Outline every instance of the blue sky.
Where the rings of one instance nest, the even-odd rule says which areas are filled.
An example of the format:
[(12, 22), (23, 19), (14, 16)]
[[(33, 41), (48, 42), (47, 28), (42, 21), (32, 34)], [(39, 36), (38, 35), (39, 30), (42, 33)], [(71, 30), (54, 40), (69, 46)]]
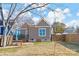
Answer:
[[(50, 11), (50, 10), (47, 9), (47, 7), (52, 8), (50, 9), (56, 10), (56, 9), (60, 11), (58, 12), (61, 12), (63, 16), (60, 17), (62, 18), (64, 15), (63, 22), (66, 23), (70, 23), (74, 20), (75, 21), (79, 21), (79, 4), (77, 3), (51, 3), (41, 11), (37, 9), (32, 11), (33, 12), (38, 14), (41, 13), (41, 15), (45, 16), (43, 17), (48, 17), (48, 15)], [(21, 9), (24, 8), (25, 5), (28, 5), (26, 4), (18, 4), (17, 8), (19, 12), (20, 8), (19, 10), (20, 7)], [(10, 6), (9, 4), (3, 4), (3, 8), (4, 10), (8, 10)], [(35, 14), (31, 14), (32, 17), (34, 17), (34, 19), (39, 19), (40, 17), (39, 16)], [(52, 15), (49, 15), (53, 18), (53, 12)], [(54, 20), (52, 19), (53, 20), (49, 20), (50, 22)], [(64, 12), (65, 12), (65, 13), (64, 14)], [(61, 21), (62, 21), (63, 20), (61, 20)], [(74, 22), (73, 21), (73, 23), (74, 23)]]
[(54, 3), (54, 7), (53, 4), (49, 4), (51, 5), (49, 7), (53, 9), (59, 8), (63, 10), (67, 8), (71, 11), (70, 12), (71, 16), (65, 15), (66, 16), (64, 20), (65, 23), (67, 23), (73, 20), (73, 19), (78, 20), (79, 19), (79, 15), (78, 17), (77, 14), (79, 11), (79, 4), (75, 3)]
[(72, 16), (67, 18), (66, 16), (66, 19), (65, 21), (71, 21), (73, 19), (79, 19), (79, 16), (77, 16), (77, 12), (79, 12), (79, 4), (62, 4), (59, 6), (58, 7), (62, 9), (69, 8), (70, 10), (70, 14), (71, 12)]

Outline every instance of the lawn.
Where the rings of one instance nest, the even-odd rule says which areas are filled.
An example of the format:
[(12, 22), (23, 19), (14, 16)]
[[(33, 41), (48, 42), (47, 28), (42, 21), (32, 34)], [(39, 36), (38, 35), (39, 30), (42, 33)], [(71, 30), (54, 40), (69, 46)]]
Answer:
[(74, 51), (79, 53), (79, 42), (60, 42), (60, 44), (61, 44), (67, 48), (68, 48)]
[(17, 47), (13, 48), (0, 48), (0, 53), (5, 53), (16, 52), (19, 50), (17, 49), (22, 49), (18, 47), (16, 48)]
[(36, 45), (43, 44), (47, 44), (45, 45), (50, 44), (52, 43), (50, 42), (32, 42)]
[(72, 55), (79, 55), (78, 53), (69, 48), (68, 48), (65, 46), (67, 44), (65, 43), (66, 44), (64, 45), (59, 42), (53, 42), (55, 41), (51, 42), (39, 42), (27, 43), (23, 43), (23, 46), (21, 47), (5, 48), (0, 48), (0, 55), (8, 55), (13, 56), (17, 55), (18, 56), (35, 56), (39, 55), (42, 56), (40, 55), (44, 56), (42, 55), (47, 56), (56, 56), (54, 55), (58, 56), (61, 55), (59, 56), (65, 55), (69, 55), (67, 56)]

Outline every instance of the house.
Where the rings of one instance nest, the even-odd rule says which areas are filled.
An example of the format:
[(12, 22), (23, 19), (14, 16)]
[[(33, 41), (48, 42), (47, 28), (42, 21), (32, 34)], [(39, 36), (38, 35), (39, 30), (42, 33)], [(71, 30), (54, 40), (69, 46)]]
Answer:
[(3, 26), (3, 22), (4, 21), (0, 20), (0, 46), (1, 48), (2, 40), (3, 34), (4, 30), (3, 32), (4, 28)]
[[(27, 40), (30, 41), (50, 41), (51, 35), (51, 28), (47, 21), (43, 18), (40, 20), (39, 21), (37, 24), (32, 24), (26, 23), (21, 26), (21, 34), (25, 35), (24, 36), (26, 42)], [(21, 36), (22, 36), (23, 35), (21, 35)]]
[[(3, 35), (4, 29), (3, 22), (4, 21), (0, 20), (0, 35)], [(13, 20), (11, 20), (9, 21), (8, 30), (10, 30), (12, 23), (13, 25)]]
[(29, 30), (32, 25), (33, 24), (31, 24), (26, 23), (22, 25), (20, 31), (20, 39), (21, 39), (26, 42), (27, 41), (29, 40)]
[(0, 35), (3, 35), (3, 22), (4, 21), (0, 20)]
[[(0, 20), (0, 46), (3, 46), (4, 38), (3, 40), (4, 36), (4, 29), (3, 22), (4, 21)], [(7, 43), (6, 41), (7, 45), (13, 44), (12, 43), (13, 38), (12, 35), (8, 35), (7, 38)], [(9, 22), (8, 31), (10, 29), (12, 22), (12, 21)]]
[(63, 33), (64, 34), (70, 34), (77, 33), (75, 28), (73, 27), (67, 27)]

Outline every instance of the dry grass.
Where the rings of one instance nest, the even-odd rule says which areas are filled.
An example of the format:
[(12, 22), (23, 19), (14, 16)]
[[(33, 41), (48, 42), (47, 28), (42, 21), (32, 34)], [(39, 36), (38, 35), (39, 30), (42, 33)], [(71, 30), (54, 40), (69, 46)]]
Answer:
[(57, 42), (35, 42), (31, 44), (27, 43), (29, 44), (26, 43), (25, 45), (24, 43), (22, 47), (12, 48), (0, 48), (0, 55), (11, 55), (15, 56), (13, 55), (22, 56), (30, 56), (33, 55), (31, 56), (35, 55), (34, 56), (38, 55), (51, 56), (52, 55), (53, 56), (57, 55), (58, 57), (60, 55), (61, 56), (65, 55), (63, 56), (68, 55), (68, 56), (73, 55), (79, 55), (78, 53), (71, 50), (65, 47)]

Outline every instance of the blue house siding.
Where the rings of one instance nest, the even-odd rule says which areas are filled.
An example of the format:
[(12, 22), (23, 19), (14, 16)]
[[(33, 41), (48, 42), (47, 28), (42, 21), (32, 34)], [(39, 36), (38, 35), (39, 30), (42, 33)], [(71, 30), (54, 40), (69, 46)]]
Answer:
[(3, 27), (0, 27), (0, 35), (3, 35), (4, 29)]
[(3, 35), (4, 28), (3, 25), (3, 21), (0, 20), (0, 35)]

